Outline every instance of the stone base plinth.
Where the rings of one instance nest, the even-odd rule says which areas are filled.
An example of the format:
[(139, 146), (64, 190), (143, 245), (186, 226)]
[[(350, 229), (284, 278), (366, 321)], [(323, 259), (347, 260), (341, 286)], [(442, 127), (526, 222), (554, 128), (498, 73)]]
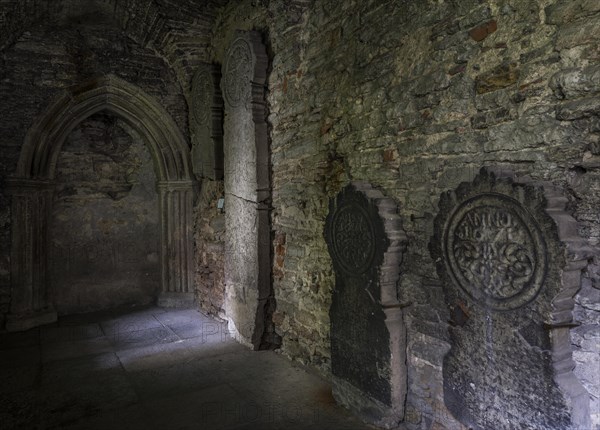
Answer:
[[(332, 394), (337, 403), (350, 410), (366, 423), (385, 429), (398, 429), (403, 419), (403, 411), (386, 405), (375, 399), (366, 396), (364, 392), (343, 379), (332, 376)], [(396, 405), (401, 408), (404, 405)]]

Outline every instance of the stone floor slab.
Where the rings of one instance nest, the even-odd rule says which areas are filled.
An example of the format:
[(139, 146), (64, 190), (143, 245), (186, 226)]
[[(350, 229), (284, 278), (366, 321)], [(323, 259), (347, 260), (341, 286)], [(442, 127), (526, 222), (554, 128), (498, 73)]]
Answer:
[(42, 361), (45, 363), (51, 361), (87, 356), (91, 356), (113, 351), (113, 347), (107, 338), (103, 336), (92, 339), (78, 340), (62, 342), (50, 343), (42, 345)]
[(109, 336), (109, 340), (116, 350), (128, 349), (145, 347), (155, 345), (166, 344), (180, 340), (171, 330), (165, 327), (160, 326), (157, 327), (135, 331), (120, 332)]
[(39, 364), (41, 359), (40, 346), (29, 346), (24, 348), (15, 348), (3, 350), (0, 350), (0, 367), (12, 369), (13, 368)]
[(106, 336), (117, 336), (131, 332), (164, 327), (156, 318), (153, 314), (144, 312), (145, 313), (139, 313), (128, 315), (124, 315), (100, 322), (102, 329)]
[(35, 346), (39, 345), (40, 334), (38, 333), (40, 332), (39, 328), (35, 328), (24, 332), (13, 332), (15, 333), (4, 332), (0, 333), (0, 350), (12, 349), (17, 348), (23, 348)]
[(31, 366), (23, 366), (11, 368), (0, 368), (0, 393), (11, 393), (29, 390), (35, 387), (41, 370), (39, 365), (33, 365)]
[(74, 324), (51, 327), (41, 327), (40, 340), (42, 344), (47, 344), (57, 342), (77, 341), (78, 340), (92, 339), (103, 336), (103, 332), (98, 323), (87, 323), (83, 324)]
[(128, 371), (132, 372), (158, 368), (172, 365), (194, 359), (192, 352), (188, 349), (183, 341), (177, 341), (171, 343), (159, 344), (143, 347), (128, 349), (117, 350), (116, 353), (123, 367)]
[(125, 408), (84, 417), (72, 424), (61, 427), (65, 430), (139, 430), (159, 429), (152, 422), (144, 408), (140, 405), (134, 405)]

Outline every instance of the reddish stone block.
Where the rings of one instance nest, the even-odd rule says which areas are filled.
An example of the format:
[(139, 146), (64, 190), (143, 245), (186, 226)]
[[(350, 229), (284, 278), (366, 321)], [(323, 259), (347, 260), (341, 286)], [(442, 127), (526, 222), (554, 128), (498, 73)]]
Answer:
[(494, 19), (488, 22), (474, 28), (469, 31), (469, 34), (472, 39), (478, 42), (482, 41), (488, 36), (493, 33), (497, 30), (497, 23)]
[(390, 162), (395, 160), (395, 150), (391, 149), (386, 149), (388, 150), (384, 150), (383, 155), (383, 161), (386, 162)]

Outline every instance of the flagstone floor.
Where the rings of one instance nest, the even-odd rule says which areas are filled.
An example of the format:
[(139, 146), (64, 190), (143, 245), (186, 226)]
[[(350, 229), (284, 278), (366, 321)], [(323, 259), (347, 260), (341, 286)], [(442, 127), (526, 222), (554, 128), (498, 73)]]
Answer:
[(271, 351), (251, 351), (228, 336), (226, 325), (193, 310), (168, 310), (157, 307), (135, 307), (59, 318), (58, 323), (20, 333), (0, 333), (0, 426), (3, 430), (16, 429), (188, 429), (200, 430), (239, 429), (317, 429), (354, 430), (371, 428), (361, 423), (334, 402), (328, 382), (306, 369)]

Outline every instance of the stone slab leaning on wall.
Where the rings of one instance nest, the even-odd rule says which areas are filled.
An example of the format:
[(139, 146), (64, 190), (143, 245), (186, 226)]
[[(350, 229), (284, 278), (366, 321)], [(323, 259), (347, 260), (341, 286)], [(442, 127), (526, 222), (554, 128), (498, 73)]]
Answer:
[(573, 429), (590, 427), (589, 394), (574, 375), (569, 330), (573, 325), (573, 297), (579, 288), (581, 271), (586, 265), (591, 251), (583, 240), (578, 237), (576, 221), (564, 210), (567, 199), (549, 183), (535, 183), (526, 177), (515, 179), (510, 172), (495, 173), (483, 169), (471, 183), (464, 182), (456, 190), (442, 195), (430, 248), (440, 276), (444, 280), (445, 298), (451, 314), (450, 328), (451, 348), (444, 360), (444, 402), (459, 421), (473, 429), (509, 429), (520, 427)]
[(407, 241), (394, 200), (386, 197), (366, 183), (354, 182), (344, 188), (330, 203), (330, 211), (326, 221), (325, 236), (334, 267), (336, 280), (330, 309), (331, 331), (331, 354), (334, 398), (341, 404), (354, 411), (365, 421), (386, 428), (396, 428), (403, 418), (407, 384), (406, 361), (406, 331), (403, 321), (403, 311), (397, 297), (397, 284), (400, 278), (400, 266)]

